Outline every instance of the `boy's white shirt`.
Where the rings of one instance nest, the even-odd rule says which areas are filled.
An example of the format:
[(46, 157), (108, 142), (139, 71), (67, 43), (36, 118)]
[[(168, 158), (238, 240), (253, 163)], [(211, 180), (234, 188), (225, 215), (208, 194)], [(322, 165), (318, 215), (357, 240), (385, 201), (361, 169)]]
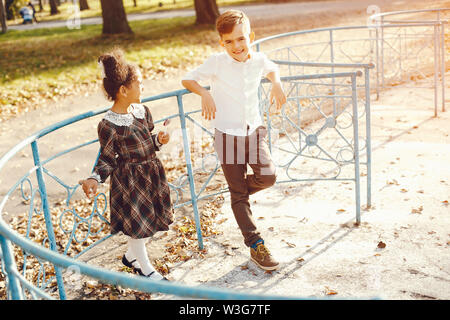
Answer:
[[(212, 125), (220, 131), (228, 134), (240, 136), (250, 135), (258, 126), (263, 125), (262, 118), (259, 111), (259, 106), (258, 89), (261, 79), (271, 72), (275, 72), (277, 79), (279, 79), (278, 71), (278, 67), (274, 62), (270, 61), (264, 53), (249, 51), (250, 56), (248, 60), (244, 62), (238, 62), (224, 52), (211, 55), (204, 63), (188, 73), (183, 78), (183, 80), (194, 80), (198, 82), (209, 82), (211, 89), (211, 94), (214, 100), (216, 108), (215, 119), (212, 120)], [(249, 130), (247, 134), (247, 123), (249, 126)]]

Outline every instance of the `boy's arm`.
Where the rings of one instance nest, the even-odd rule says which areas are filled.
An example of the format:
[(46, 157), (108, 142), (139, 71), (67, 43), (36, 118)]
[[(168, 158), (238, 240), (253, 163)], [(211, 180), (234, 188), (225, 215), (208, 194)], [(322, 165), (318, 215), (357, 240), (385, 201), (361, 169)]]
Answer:
[(200, 85), (197, 81), (193, 80), (182, 80), (182, 85), (188, 90), (202, 97), (202, 117), (204, 116), (206, 120), (215, 119), (215, 115), (216, 109), (215, 103), (209, 91)]
[(277, 112), (279, 110), (280, 110), (283, 104), (286, 103), (287, 99), (283, 90), (278, 72), (274, 71), (267, 73), (266, 78), (267, 78), (271, 81), (272, 85), (272, 86), (269, 99), (269, 101), (272, 105), (275, 99), (276, 105)]
[(202, 115), (208, 120), (214, 119), (215, 117), (216, 108), (215, 103), (211, 95), (208, 90), (202, 87), (198, 82), (201, 81), (211, 81), (214, 77), (216, 73), (217, 69), (217, 56), (212, 54), (203, 64), (191, 71), (183, 77), (182, 81), (182, 85), (188, 90), (201, 96), (202, 100)]

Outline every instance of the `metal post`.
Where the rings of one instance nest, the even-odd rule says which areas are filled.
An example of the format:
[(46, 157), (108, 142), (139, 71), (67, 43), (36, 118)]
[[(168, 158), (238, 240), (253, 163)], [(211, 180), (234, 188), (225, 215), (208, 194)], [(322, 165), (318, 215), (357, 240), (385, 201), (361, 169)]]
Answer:
[(446, 56), (445, 36), (445, 21), (444, 21), (442, 22), (441, 23), (441, 53), (441, 75), (442, 95), (442, 112), (445, 112), (445, 87), (446, 89), (445, 83), (446, 63), (445, 54)]
[(401, 30), (400, 32), (397, 36), (399, 43), (399, 61), (400, 75), (400, 80), (403, 74), (402, 65), (402, 39)]
[[(41, 198), (45, 221), (48, 237), (50, 244), (50, 249), (53, 251), (58, 252), (56, 245), (56, 243), (51, 217), (45, 183), (43, 175), (43, 169), (41, 164), (40, 159), (37, 143), (37, 141), (33, 141), (31, 144), (33, 155), (34, 163), (37, 167), (36, 174)], [(54, 266), (59, 291), (59, 295), (61, 300), (65, 300), (66, 296), (60, 267)]]
[[(333, 34), (331, 29), (329, 32), (330, 43), (329, 41), (330, 47), (330, 55), (331, 63), (334, 63), (334, 49)], [(336, 117), (336, 104), (335, 85), (335, 79), (336, 78), (332, 77), (332, 84), (333, 104), (333, 117)], [(334, 74), (334, 66), (332, 66), (331, 69), (331, 73)]]
[(15, 262), (14, 256), (11, 249), (9, 240), (8, 240), (0, 234), (0, 243), (5, 270), (8, 281), (8, 290), (10, 294), (11, 299), (16, 300), (23, 300), (23, 296), (21, 287), (20, 282), (13, 273), (13, 270), (17, 270)]
[(435, 68), (434, 73), (434, 101), (435, 107), (434, 116), (437, 117), (438, 94), (438, 75), (439, 71), (438, 46), (438, 25), (434, 23), (434, 64)]
[[(291, 61), (290, 58), (290, 51), (291, 51), (289, 47), (287, 50), (287, 61)], [(288, 65), (288, 75), (291, 76), (292, 76), (292, 74), (291, 65)]]
[(366, 124), (366, 147), (367, 169), (367, 208), (371, 207), (371, 162), (372, 158), (371, 151), (371, 137), (370, 102), (370, 78), (369, 69), (365, 68), (365, 95), (366, 103), (365, 101)]
[(188, 173), (188, 177), (190, 189), (191, 199), (192, 204), (193, 208), (197, 234), (198, 238), (198, 242), (200, 250), (204, 250), (203, 241), (201, 229), (201, 224), (198, 209), (197, 200), (197, 196), (195, 190), (195, 185), (194, 181), (192, 165), (191, 160), (190, 147), (187, 135), (186, 128), (186, 119), (185, 114), (183, 108), (182, 97), (181, 93), (177, 95), (177, 100), (182, 131), (183, 137), (183, 142), (185, 154), (186, 166)]
[[(298, 127), (301, 128), (301, 120), (302, 110), (300, 102), (300, 96), (299, 85), (301, 85), (297, 82), (295, 83), (296, 89), (296, 96), (297, 108), (297, 112), (298, 118), (297, 116), (298, 123)], [(301, 137), (301, 133), (298, 129), (298, 150), (301, 150), (301, 141), (302, 141)]]
[(384, 18), (382, 15), (381, 20), (381, 67), (381, 85), (383, 89), (384, 87)]
[(352, 82), (352, 95), (353, 117), (354, 142), (355, 172), (355, 189), (356, 211), (356, 223), (359, 225), (361, 221), (360, 214), (360, 185), (359, 154), (359, 144), (358, 121), (357, 99), (356, 88), (356, 74), (353, 74), (351, 78)]
[(380, 67), (379, 58), (379, 26), (377, 23), (376, 30), (376, 71), (376, 99), (378, 102), (379, 98), (380, 90), (379, 88), (380, 86), (379, 79), (379, 65)]

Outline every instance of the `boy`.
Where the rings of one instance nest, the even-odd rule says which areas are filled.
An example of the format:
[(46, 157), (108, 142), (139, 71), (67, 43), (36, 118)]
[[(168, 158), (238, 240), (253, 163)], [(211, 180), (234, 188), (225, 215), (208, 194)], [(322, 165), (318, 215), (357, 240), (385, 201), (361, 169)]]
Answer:
[[(224, 174), (230, 190), (231, 206), (239, 227), (244, 237), (244, 244), (250, 248), (251, 260), (264, 270), (276, 270), (279, 264), (271, 255), (259, 233), (252, 217), (249, 200), (249, 195), (273, 185), (276, 180), (275, 167), (271, 159), (267, 144), (263, 139), (267, 133), (259, 113), (258, 89), (262, 76), (267, 77), (272, 83), (270, 102), (276, 101), (277, 111), (287, 101), (281, 85), (277, 66), (262, 53), (250, 51), (250, 43), (254, 40), (255, 36), (250, 27), (249, 19), (243, 12), (235, 10), (228, 10), (218, 17), (215, 24), (220, 36), (220, 45), (225, 48), (225, 52), (212, 55), (200, 66), (183, 77), (182, 84), (186, 89), (201, 96), (202, 100), (202, 115), (208, 120), (213, 120), (215, 131), (214, 147), (219, 157)], [(203, 88), (198, 82), (202, 80), (211, 81), (211, 92)], [(247, 175), (247, 163), (251, 166), (254, 174)]]

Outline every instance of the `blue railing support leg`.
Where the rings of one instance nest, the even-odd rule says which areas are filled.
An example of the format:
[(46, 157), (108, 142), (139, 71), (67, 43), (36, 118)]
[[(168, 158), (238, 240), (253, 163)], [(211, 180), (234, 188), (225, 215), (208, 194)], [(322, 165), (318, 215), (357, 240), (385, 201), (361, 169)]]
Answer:
[(356, 212), (356, 223), (359, 225), (361, 221), (360, 216), (360, 174), (359, 165), (360, 161), (359, 156), (359, 144), (358, 119), (357, 100), (357, 96), (356, 75), (352, 75), (352, 94), (353, 116), (354, 142), (355, 179), (355, 190)]
[(2, 252), (2, 256), (8, 281), (8, 289), (10, 293), (10, 298), (13, 300), (23, 300), (23, 296), (21, 286), (19, 281), (13, 273), (12, 271), (17, 269), (15, 262), (14, 255), (12, 252), (11, 247), (9, 241), (4, 237), (0, 234), (0, 243)]
[(371, 131), (370, 98), (370, 80), (369, 69), (365, 68), (364, 72), (365, 80), (365, 102), (366, 124), (366, 148), (367, 170), (367, 208), (370, 208), (372, 204), (371, 201), (371, 175), (372, 177), (371, 170), (372, 159), (371, 148)]
[(184, 109), (183, 111), (182, 95), (177, 95), (177, 101), (179, 110), (180, 120), (180, 124), (182, 129), (184, 150), (185, 157), (189, 183), (190, 188), (191, 200), (193, 208), (199, 247), (200, 251), (204, 249), (201, 228), (201, 224), (198, 210), (197, 197), (195, 190), (195, 185), (191, 160), (190, 147), (186, 129), (186, 119)]
[[(50, 244), (50, 249), (56, 252), (58, 252), (56, 245), (56, 241), (55, 237), (52, 223), (51, 214), (49, 208), (48, 198), (43, 174), (43, 169), (41, 164), (40, 159), (37, 143), (37, 141), (33, 141), (31, 144), (34, 162), (37, 167), (36, 173), (42, 204), (47, 232)], [(58, 286), (60, 299), (64, 300), (66, 299), (66, 295), (64, 287), (62, 275), (60, 267), (54, 266), (55, 272)]]

